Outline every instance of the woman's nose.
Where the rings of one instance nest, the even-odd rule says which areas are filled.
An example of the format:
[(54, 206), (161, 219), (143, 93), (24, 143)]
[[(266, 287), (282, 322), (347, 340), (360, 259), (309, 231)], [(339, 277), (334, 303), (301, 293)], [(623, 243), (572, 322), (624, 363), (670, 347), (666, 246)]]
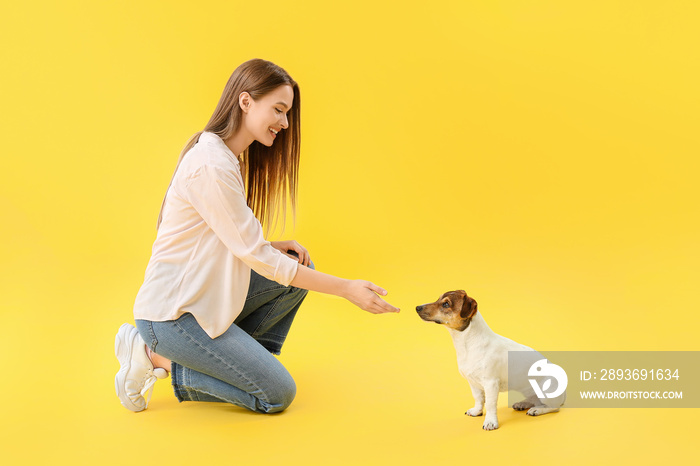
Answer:
[(286, 114), (283, 114), (281, 120), (280, 126), (284, 129), (287, 129), (289, 125), (288, 124), (288, 119)]

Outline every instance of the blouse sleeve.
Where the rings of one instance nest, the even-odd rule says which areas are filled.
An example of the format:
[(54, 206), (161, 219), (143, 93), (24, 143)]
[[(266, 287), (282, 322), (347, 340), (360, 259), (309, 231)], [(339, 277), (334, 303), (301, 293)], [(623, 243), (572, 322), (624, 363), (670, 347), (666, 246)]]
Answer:
[(266, 278), (273, 280), (285, 286), (289, 285), (296, 275), (298, 262), (281, 253), (264, 239), (261, 225), (246, 202), (242, 179), (224, 168), (210, 165), (203, 165), (188, 177), (186, 184), (186, 195), (189, 201), (202, 218), (232, 253), (255, 271)]

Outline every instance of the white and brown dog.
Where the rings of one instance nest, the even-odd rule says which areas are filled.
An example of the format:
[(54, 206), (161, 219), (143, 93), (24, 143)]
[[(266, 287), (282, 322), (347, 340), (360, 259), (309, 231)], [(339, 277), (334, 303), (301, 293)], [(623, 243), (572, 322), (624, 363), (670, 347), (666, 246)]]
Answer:
[[(470, 416), (482, 416), (485, 407), (486, 413), (482, 429), (493, 430), (499, 427), (496, 408), (499, 391), (512, 390), (520, 393), (526, 398), (512, 406), (517, 411), (527, 410), (528, 415), (535, 416), (558, 411), (565, 400), (566, 394), (563, 389), (555, 398), (539, 399), (535, 391), (535, 385), (529, 382), (528, 375), (538, 375), (528, 371), (534, 368), (541, 369), (540, 365), (531, 366), (530, 362), (542, 362), (544, 357), (532, 349), (497, 334), (490, 329), (478, 311), (477, 302), (462, 290), (446, 292), (434, 303), (417, 306), (416, 310), (423, 320), (445, 325), (452, 336), (457, 355), (459, 371), (469, 382), (476, 405), (465, 413)], [(511, 378), (509, 386), (508, 351), (525, 352), (527, 363), (511, 368), (510, 372)]]

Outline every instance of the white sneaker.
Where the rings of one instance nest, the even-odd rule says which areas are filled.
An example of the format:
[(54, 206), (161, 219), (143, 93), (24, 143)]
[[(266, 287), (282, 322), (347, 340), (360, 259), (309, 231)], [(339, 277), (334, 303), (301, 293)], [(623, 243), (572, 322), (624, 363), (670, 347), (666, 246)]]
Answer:
[[(167, 378), (167, 371), (161, 368), (154, 369), (153, 365), (147, 355), (145, 343), (134, 326), (125, 323), (118, 330), (115, 340), (115, 353), (121, 366), (115, 377), (115, 388), (122, 405), (135, 413), (146, 409), (151, 397), (154, 384), (157, 378)], [(143, 398), (147, 393), (147, 399)]]

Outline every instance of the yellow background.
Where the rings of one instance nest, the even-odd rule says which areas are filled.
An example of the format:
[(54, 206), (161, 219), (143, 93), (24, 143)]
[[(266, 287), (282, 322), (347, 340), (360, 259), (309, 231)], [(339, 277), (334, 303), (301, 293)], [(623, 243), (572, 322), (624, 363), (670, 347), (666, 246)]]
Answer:
[[(431, 464), (654, 463), (676, 458), (688, 463), (694, 451), (697, 409), (571, 409), (534, 419), (511, 411), (502, 393), (499, 404), (500, 430), (484, 433), (479, 420), (462, 415), (473, 403), (466, 381), (459, 376), (448, 332), (416, 317), (414, 307), (460, 287), (478, 300), (481, 312), (494, 331), (540, 350), (697, 350), (700, 245), (698, 211), (699, 8), (694, 1), (454, 1), (252, 2), (203, 0), (198, 2), (80, 1), (7, 3), (0, 18), (2, 130), (0, 311), (2, 318), (0, 349), (2, 415), (0, 448), (3, 464), (51, 463), (82, 464), (220, 464)], [(148, 411), (136, 415), (122, 408), (114, 393), (113, 337), (121, 322), (133, 322), (131, 308), (149, 257), (158, 210), (181, 147), (208, 120), (230, 73), (240, 63), (256, 56), (281, 64), (301, 84), (303, 132), (300, 207), (295, 230), (286, 232), (308, 248), (319, 270), (345, 277), (369, 279), (389, 290), (388, 300), (403, 310), (399, 315), (370, 316), (338, 298), (311, 294), (300, 313), (281, 357), (298, 382), (298, 398), (286, 413), (268, 418), (218, 404), (177, 403), (166, 381), (158, 383)]]

